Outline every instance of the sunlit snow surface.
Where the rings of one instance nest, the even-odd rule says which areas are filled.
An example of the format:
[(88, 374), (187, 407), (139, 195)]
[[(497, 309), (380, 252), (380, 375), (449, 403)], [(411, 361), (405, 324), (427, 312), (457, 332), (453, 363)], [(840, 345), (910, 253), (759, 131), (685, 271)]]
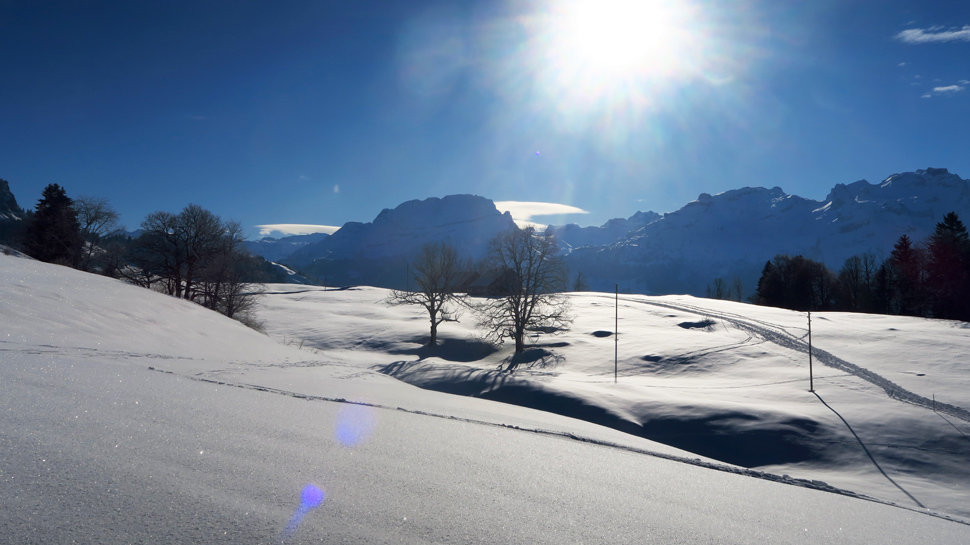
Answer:
[[(444, 344), (432, 354), (422, 347), (427, 319), (413, 309), (384, 307), (385, 291), (367, 288), (340, 292), (272, 285), (261, 310), (271, 336), (264, 336), (196, 305), (71, 269), (0, 255), (0, 529), (7, 543), (132, 542), (230, 543), (307, 542), (429, 543), (435, 542), (530, 543), (616, 542), (747, 543), (958, 543), (970, 540), (970, 526), (921, 513), (911, 496), (934, 512), (964, 514), (966, 477), (954, 464), (966, 459), (966, 421), (888, 397), (884, 383), (816, 365), (818, 395), (849, 423), (885, 474), (881, 474), (839, 417), (808, 392), (799, 352), (766, 333), (769, 325), (803, 338), (802, 317), (792, 313), (682, 298), (621, 297), (619, 384), (612, 384), (613, 337), (593, 333), (612, 330), (612, 297), (601, 293), (574, 297), (574, 329), (561, 336), (534, 339), (544, 356), (508, 375), (495, 370), (510, 354), (477, 342), (471, 316), (442, 328)], [(842, 360), (871, 370), (909, 392), (960, 408), (967, 373), (960, 372), (965, 330), (954, 324), (892, 318), (819, 315), (815, 333), (819, 347)], [(625, 432), (542, 411), (415, 388), (389, 375), (444, 390), (536, 405), (606, 420), (615, 427), (644, 426), (653, 414), (676, 416), (693, 427), (714, 415), (727, 431), (787, 430), (799, 438), (813, 421), (831, 442), (800, 449), (819, 458), (747, 471)], [(823, 492), (827, 486), (803, 479), (816, 479), (906, 508)], [(879, 368), (863, 347), (878, 332), (880, 358), (895, 361)], [(919, 332), (926, 344), (913, 347), (888, 330)], [(683, 327), (712, 318), (718, 327)]]
[[(261, 314), (272, 337), (319, 352), (335, 362), (382, 372), (421, 387), (503, 401), (586, 419), (711, 458), (768, 472), (817, 481), (900, 504), (970, 516), (970, 474), (965, 469), (970, 447), (970, 324), (902, 317), (832, 313), (813, 313), (814, 393), (810, 392), (806, 313), (683, 296), (620, 295), (618, 343), (612, 334), (617, 311), (614, 294), (588, 293), (572, 295), (574, 322), (570, 330), (560, 335), (533, 334), (532, 360), (507, 373), (512, 349), (507, 345), (495, 350), (479, 342), (474, 317), (466, 312), (460, 324), (446, 323), (438, 330), (443, 343), (433, 352), (421, 346), (427, 340), (428, 318), (417, 308), (388, 307), (381, 302), (388, 292), (366, 287), (331, 291), (270, 285)], [(614, 383), (614, 348), (617, 353), (617, 379)]]

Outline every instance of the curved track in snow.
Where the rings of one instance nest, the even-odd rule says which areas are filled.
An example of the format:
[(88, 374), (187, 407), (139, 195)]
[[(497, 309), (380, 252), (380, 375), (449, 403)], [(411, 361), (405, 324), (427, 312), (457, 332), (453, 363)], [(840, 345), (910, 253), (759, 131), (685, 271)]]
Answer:
[[(784, 348), (808, 354), (808, 344), (802, 338), (791, 333), (783, 326), (766, 321), (748, 317), (741, 314), (719, 311), (695, 305), (667, 303), (628, 296), (625, 300), (674, 310), (719, 318), (752, 335)], [(858, 377), (884, 390), (890, 398), (948, 415), (970, 423), (970, 411), (964, 408), (931, 400), (906, 389), (870, 370), (846, 361), (824, 350), (812, 346), (812, 354), (815, 360), (825, 365)]]

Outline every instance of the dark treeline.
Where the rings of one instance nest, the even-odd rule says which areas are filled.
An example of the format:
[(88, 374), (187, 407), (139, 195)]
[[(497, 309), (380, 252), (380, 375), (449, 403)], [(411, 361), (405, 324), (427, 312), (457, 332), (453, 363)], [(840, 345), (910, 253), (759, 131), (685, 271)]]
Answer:
[(69, 198), (64, 188), (52, 183), (47, 186), (33, 211), (19, 211), (23, 220), (6, 222), (1, 242), (38, 260), (72, 267), (83, 271), (106, 275), (192, 301), (253, 326), (258, 326), (252, 313), (258, 283), (285, 281), (285, 275), (262, 258), (250, 255), (244, 246), (242, 227), (238, 222), (221, 220), (216, 214), (191, 203), (178, 214), (159, 211), (148, 215), (142, 223), (140, 236), (133, 238), (118, 224), (119, 215), (105, 199), (88, 197)]
[(925, 241), (914, 243), (906, 234), (899, 237), (889, 258), (880, 263), (869, 253), (847, 259), (837, 275), (821, 263), (799, 256), (778, 255), (764, 265), (754, 299), (757, 304), (800, 310), (829, 310), (904, 315), (970, 321), (970, 236), (956, 213), (951, 212), (937, 225), (933, 234)]

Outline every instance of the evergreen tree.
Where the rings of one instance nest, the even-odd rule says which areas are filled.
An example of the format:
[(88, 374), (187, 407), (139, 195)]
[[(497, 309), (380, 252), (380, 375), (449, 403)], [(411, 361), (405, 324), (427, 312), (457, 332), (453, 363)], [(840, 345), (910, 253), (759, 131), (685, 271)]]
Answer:
[(756, 303), (765, 306), (777, 306), (781, 298), (781, 290), (778, 276), (775, 272), (773, 263), (769, 259), (764, 266), (760, 277), (758, 281), (755, 296)]
[(891, 254), (890, 262), (896, 274), (896, 280), (893, 289), (899, 302), (899, 312), (904, 315), (921, 316), (926, 315), (925, 276), (925, 256), (923, 251), (914, 245), (909, 237), (904, 234), (898, 239)]
[(824, 264), (799, 256), (791, 257), (780, 253), (766, 264), (759, 280), (756, 298), (758, 304), (803, 311), (810, 310), (831, 310), (834, 306), (838, 283), (837, 277)]
[(949, 212), (937, 226), (928, 243), (927, 286), (931, 299), (932, 313), (934, 317), (950, 319), (968, 319), (968, 286), (970, 258), (970, 237), (965, 227), (955, 212)]
[(83, 243), (76, 211), (72, 208), (73, 201), (67, 195), (65, 190), (57, 184), (50, 184), (42, 191), (42, 197), (38, 202), (32, 219), (27, 229), (25, 244), (26, 253), (39, 260), (77, 267)]

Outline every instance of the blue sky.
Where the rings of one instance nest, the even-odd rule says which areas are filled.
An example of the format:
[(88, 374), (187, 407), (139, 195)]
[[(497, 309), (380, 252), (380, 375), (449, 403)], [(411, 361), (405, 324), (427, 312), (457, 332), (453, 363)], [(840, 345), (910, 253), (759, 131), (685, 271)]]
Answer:
[(408, 200), (470, 192), (499, 201), (557, 203), (588, 213), (535, 216), (536, 222), (593, 225), (640, 211), (672, 212), (704, 192), (713, 194), (744, 186), (779, 186), (791, 194), (822, 200), (833, 185), (865, 178), (874, 183), (894, 173), (934, 166), (970, 177), (970, 3), (896, 0), (784, 2), (775, 0), (626, 2), (449, 0), (290, 2), (224, 1), (49, 2), (0, 1), (0, 178), (8, 180), (21, 206), (32, 208), (45, 184), (59, 183), (72, 195), (107, 197), (131, 230), (152, 210), (178, 211), (191, 201), (245, 225), (250, 238), (258, 238), (258, 225), (295, 224), (340, 226), (347, 221), (371, 221), (379, 211)]

